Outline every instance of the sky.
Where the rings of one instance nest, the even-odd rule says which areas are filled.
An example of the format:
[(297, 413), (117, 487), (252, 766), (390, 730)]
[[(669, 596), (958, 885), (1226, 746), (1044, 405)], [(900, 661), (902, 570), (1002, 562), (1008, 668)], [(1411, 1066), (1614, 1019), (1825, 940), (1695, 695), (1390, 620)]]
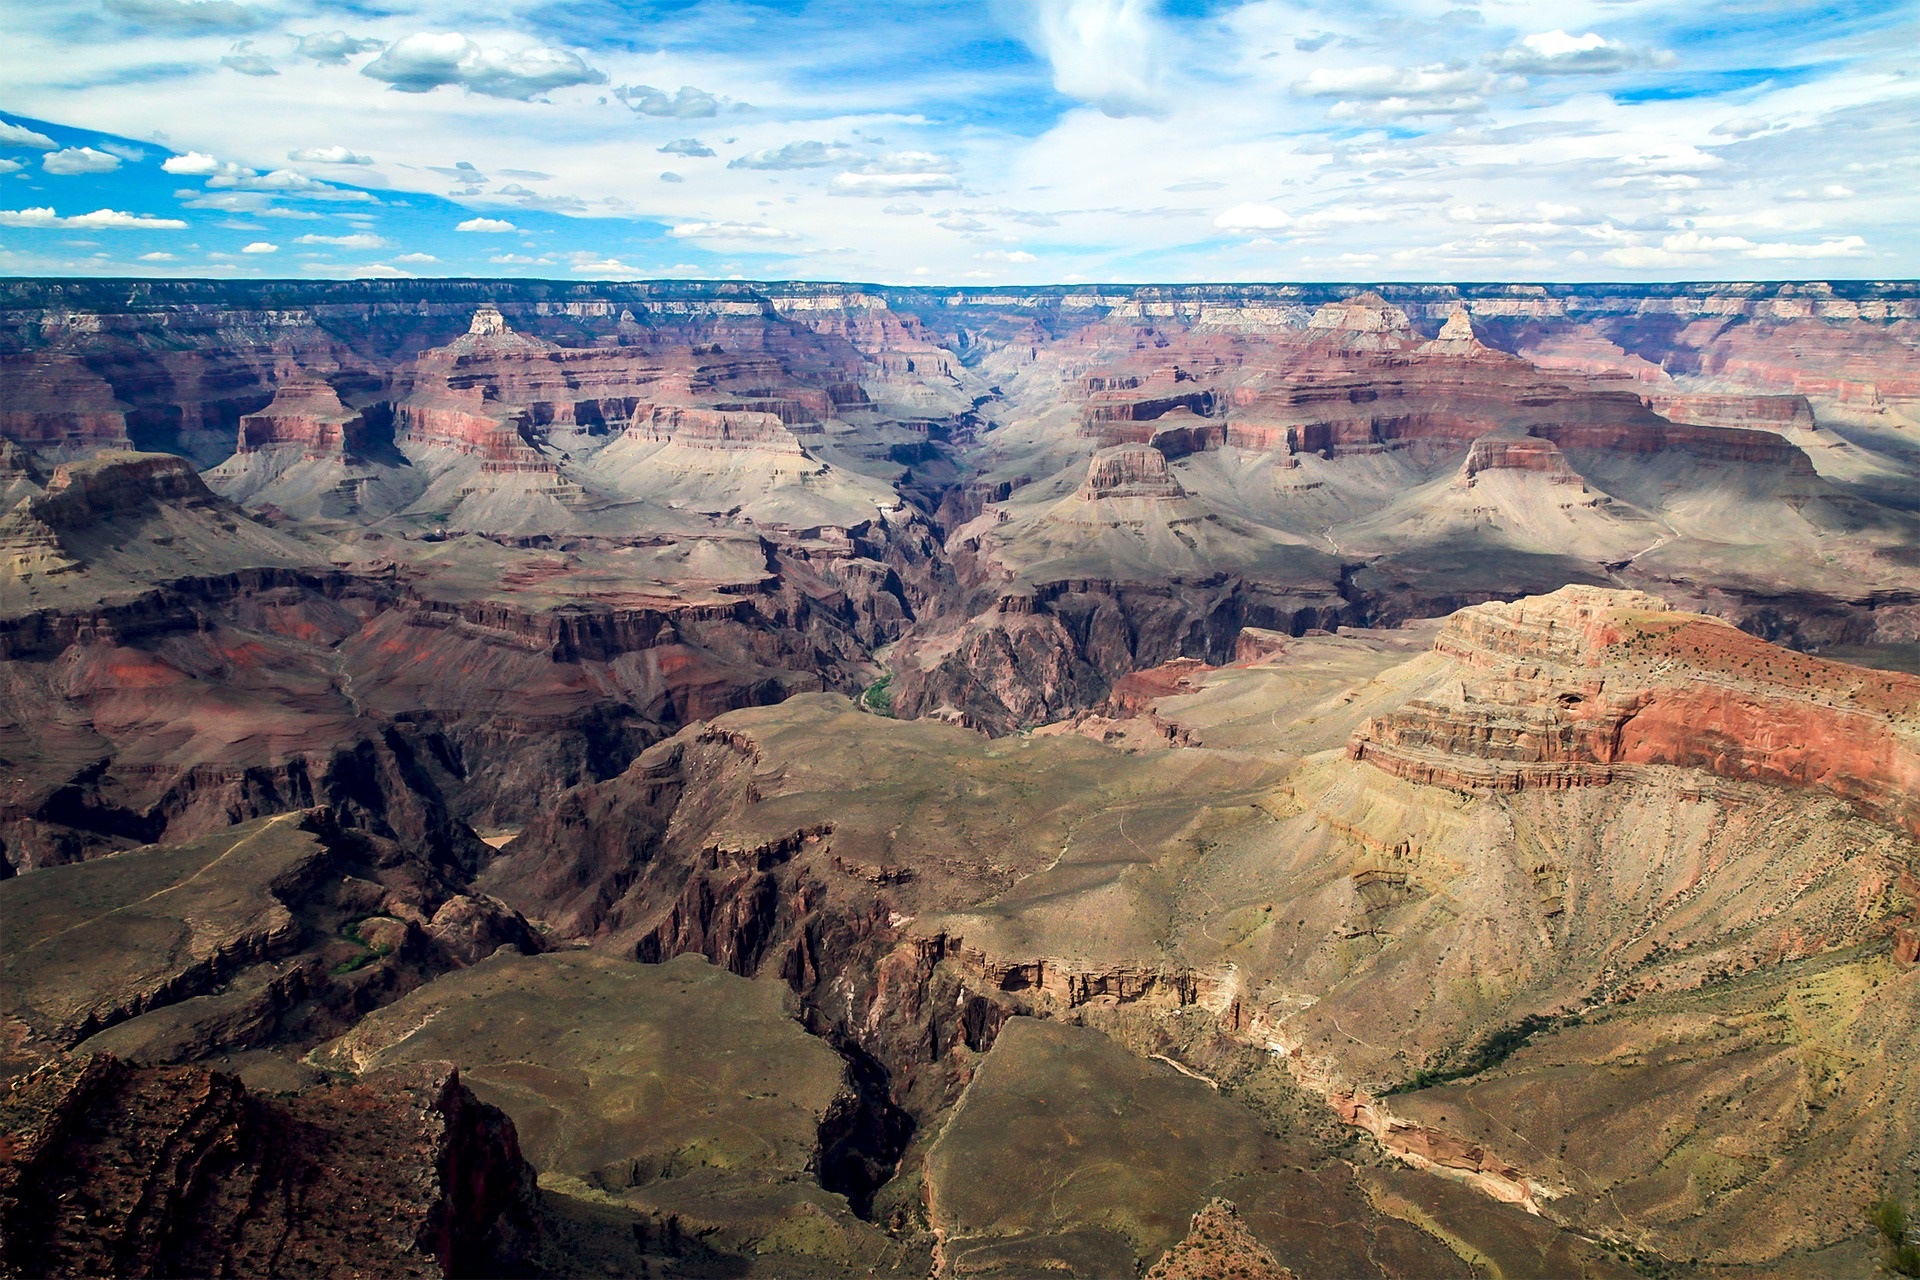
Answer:
[(1886, 279), (1920, 275), (1920, 6), (1905, 0), (1816, 5), (1781, 0), (691, 0), (43, 0), (0, 0), (0, 275), (122, 275), (310, 278), (472, 276), (586, 280), (715, 277), (996, 285), (1074, 282)]

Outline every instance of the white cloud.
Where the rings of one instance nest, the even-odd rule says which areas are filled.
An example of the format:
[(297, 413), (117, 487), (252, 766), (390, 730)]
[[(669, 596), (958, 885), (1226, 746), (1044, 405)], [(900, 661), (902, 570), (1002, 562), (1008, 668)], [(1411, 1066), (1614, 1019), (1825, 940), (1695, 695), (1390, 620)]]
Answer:
[(761, 223), (747, 223), (732, 221), (696, 222), (675, 225), (669, 230), (672, 237), (683, 238), (736, 240), (791, 240), (796, 238), (792, 233)]
[(75, 175), (105, 173), (119, 168), (123, 162), (118, 156), (90, 147), (78, 147), (54, 151), (42, 156), (42, 166), (48, 173), (58, 175)]
[(21, 162), (9, 159), (0, 159), (0, 175), (4, 175), (22, 171), (25, 167)]
[(389, 243), (383, 237), (370, 233), (354, 233), (343, 235), (302, 234), (293, 242), (304, 245), (317, 245), (321, 244), (358, 249), (371, 249), (385, 247)]
[(572, 272), (600, 279), (635, 279), (644, 277), (646, 273), (641, 269), (630, 265), (610, 256), (580, 255), (571, 268)]
[(312, 147), (293, 150), (288, 153), (288, 158), (296, 162), (362, 166), (373, 164), (372, 157), (356, 153), (343, 146), (333, 145), (324, 147)]
[(487, 260), (494, 265), (523, 265), (545, 260), (532, 258), (526, 255), (508, 253), (492, 256)]
[(243, 30), (258, 26), (265, 19), (257, 8), (229, 0), (104, 0), (103, 8), (109, 13), (140, 25), (169, 28), (185, 31)]
[(248, 244), (241, 249), (242, 253), (252, 255), (264, 255), (278, 252), (279, 246), (270, 242), (256, 241)]
[(365, 191), (341, 188), (324, 183), (293, 170), (281, 169), (262, 174), (231, 166), (209, 178), (207, 188), (251, 192), (268, 192), (298, 196), (303, 198), (334, 201), (376, 203), (375, 197)]
[[(1168, 107), (1158, 72), (1175, 40), (1156, 16), (1152, 0), (1027, 0), (1022, 28), (1026, 41), (1051, 63), (1054, 88), (1063, 95), (1090, 104), (1111, 117), (1164, 116)], [(1018, 1), (1006, 0), (1009, 10)]]
[(1293, 94), (1308, 97), (1335, 97), (1339, 99), (1328, 111), (1331, 118), (1393, 119), (1429, 115), (1462, 114), (1478, 111), (1485, 106), (1485, 94), (1501, 86), (1501, 81), (1485, 72), (1452, 65), (1437, 64), (1410, 68), (1371, 66), (1339, 69), (1319, 68), (1291, 86)]
[(419, 264), (437, 263), (441, 260), (430, 254), (414, 252), (394, 256), (393, 263)]
[(850, 172), (837, 175), (832, 184), (834, 190), (843, 194), (883, 197), (911, 194), (925, 194), (960, 190), (960, 184), (952, 174), (868, 174)]
[(139, 261), (163, 262), (176, 260), (174, 254), (156, 251), (139, 255)]
[(1753, 246), (1745, 255), (1751, 258), (1775, 260), (1816, 259), (1859, 256), (1865, 253), (1867, 245), (1863, 237), (1856, 235), (1831, 238), (1814, 245), (1783, 243), (1764, 243)]
[(1527, 36), (1516, 45), (1487, 56), (1486, 63), (1499, 70), (1527, 75), (1606, 74), (1657, 61), (1656, 56), (1593, 32), (1575, 36), (1560, 29)]
[(746, 153), (730, 161), (727, 167), (734, 169), (785, 170), (830, 166), (844, 162), (854, 155), (852, 148), (840, 143), (830, 143), (813, 140), (803, 140), (786, 144), (777, 148), (767, 148)]
[(205, 153), (191, 151), (183, 154), (171, 156), (162, 162), (162, 171), (181, 176), (209, 176), (225, 172), (240, 172), (239, 168)]
[(990, 250), (975, 255), (976, 259), (983, 261), (1016, 264), (1032, 263), (1038, 260), (1037, 255), (1023, 250)]
[(59, 146), (55, 141), (46, 135), (16, 124), (0, 121), (0, 147), (36, 149), (46, 151), (54, 150)]
[(649, 85), (623, 85), (614, 89), (614, 95), (636, 113), (647, 116), (681, 118), (704, 118), (717, 116), (721, 103), (715, 94), (684, 84), (676, 93), (669, 95), (664, 91)]
[(500, 234), (518, 232), (519, 228), (509, 221), (484, 217), (475, 217), (456, 224), (455, 230), (461, 232)]
[(188, 224), (181, 220), (103, 209), (86, 214), (61, 217), (51, 207), (35, 207), (19, 210), (0, 210), (0, 226), (18, 227), (109, 230), (174, 230), (186, 228)]
[(324, 65), (343, 65), (349, 56), (381, 49), (384, 43), (378, 39), (354, 37), (339, 29), (304, 35), (297, 38), (296, 54)]
[(714, 150), (696, 138), (684, 138), (671, 141), (657, 148), (658, 153), (674, 155), (691, 158), (708, 158), (717, 155)]
[(243, 40), (236, 43), (221, 60), (221, 65), (242, 74), (255, 77), (271, 77), (279, 74), (268, 57), (254, 50), (252, 40)]
[(1291, 225), (1293, 220), (1285, 211), (1270, 205), (1249, 202), (1237, 205), (1224, 211), (1215, 218), (1214, 225), (1223, 230), (1234, 232), (1264, 232), (1283, 229)]
[(513, 50), (482, 46), (460, 33), (418, 33), (399, 40), (361, 70), (361, 74), (384, 82), (397, 91), (422, 94), (443, 86), (460, 86), (481, 95), (526, 101), (563, 87), (606, 83), (606, 74), (591, 67), (572, 51), (546, 46)]

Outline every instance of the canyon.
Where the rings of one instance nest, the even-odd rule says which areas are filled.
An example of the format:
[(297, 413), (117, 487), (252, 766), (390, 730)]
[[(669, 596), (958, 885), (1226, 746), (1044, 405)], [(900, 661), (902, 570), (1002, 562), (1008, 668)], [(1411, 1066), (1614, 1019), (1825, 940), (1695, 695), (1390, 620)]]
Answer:
[(1914, 1190), (1920, 1014), (1920, 285), (1858, 282), (1667, 285), (1211, 285), (986, 289), (733, 282), (5, 280), (0, 301), (0, 1274), (842, 1275), (1828, 1277), (1866, 1273), (1878, 1249), (1863, 1206)]

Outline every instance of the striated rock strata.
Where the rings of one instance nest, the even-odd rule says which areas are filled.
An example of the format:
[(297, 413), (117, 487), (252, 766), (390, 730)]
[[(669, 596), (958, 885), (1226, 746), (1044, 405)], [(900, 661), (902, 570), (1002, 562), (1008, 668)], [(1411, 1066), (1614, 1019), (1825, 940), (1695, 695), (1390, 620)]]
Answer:
[(1606, 784), (1647, 764), (1694, 768), (1732, 779), (1829, 791), (1880, 821), (1920, 834), (1920, 677), (1848, 666), (1771, 646), (1717, 619), (1680, 612), (1645, 594), (1569, 587), (1545, 597), (1469, 609), (1455, 616), (1436, 638), (1429, 686), (1396, 711), (1368, 722), (1353, 736), (1348, 755), (1414, 781), (1479, 790), (1507, 791)]

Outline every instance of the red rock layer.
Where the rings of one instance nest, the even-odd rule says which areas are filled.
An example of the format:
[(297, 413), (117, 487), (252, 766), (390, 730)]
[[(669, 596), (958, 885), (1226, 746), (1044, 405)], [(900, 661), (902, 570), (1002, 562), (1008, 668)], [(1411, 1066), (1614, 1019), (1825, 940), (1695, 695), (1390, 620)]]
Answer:
[(1645, 396), (1642, 400), (1657, 413), (1675, 423), (1766, 430), (1813, 430), (1817, 425), (1812, 408), (1805, 395), (1782, 395), (1692, 394), (1668, 393)]
[(1175, 498), (1184, 496), (1184, 491), (1178, 480), (1170, 472), (1166, 455), (1150, 445), (1131, 444), (1100, 450), (1091, 461), (1087, 478), (1077, 493), (1080, 498), (1088, 501), (1115, 498)]
[(698, 449), (768, 449), (795, 454), (803, 452), (798, 439), (775, 414), (760, 412), (736, 412), (668, 405), (644, 406), (644, 413), (637, 413), (625, 434), (636, 439), (673, 442)]
[(1920, 835), (1920, 677), (1849, 666), (1775, 647), (1716, 619), (1679, 612), (1642, 593), (1569, 587), (1543, 597), (1467, 609), (1453, 616), (1435, 642), (1434, 652), (1450, 660), (1440, 687), (1361, 727), (1349, 744), (1349, 756), (1415, 781), (1472, 790), (1514, 790), (1605, 784), (1636, 765), (1667, 765), (1698, 769), (1730, 779), (1824, 789), (1880, 820)]
[(244, 455), (270, 449), (296, 450), (310, 459), (339, 459), (359, 452), (367, 446), (365, 417), (342, 404), (335, 389), (322, 378), (297, 377), (281, 385), (271, 403), (257, 413), (241, 417), (236, 451)]
[(31, 448), (65, 451), (130, 448), (126, 418), (127, 406), (116, 399), (112, 386), (73, 355), (39, 351), (29, 355), (0, 356), (0, 435)]
[(1546, 474), (1552, 483), (1584, 487), (1584, 480), (1568, 464), (1562, 451), (1552, 441), (1531, 436), (1502, 436), (1484, 436), (1471, 444), (1461, 475), (1462, 481), (1470, 487), (1480, 473), (1498, 470), (1520, 470)]

